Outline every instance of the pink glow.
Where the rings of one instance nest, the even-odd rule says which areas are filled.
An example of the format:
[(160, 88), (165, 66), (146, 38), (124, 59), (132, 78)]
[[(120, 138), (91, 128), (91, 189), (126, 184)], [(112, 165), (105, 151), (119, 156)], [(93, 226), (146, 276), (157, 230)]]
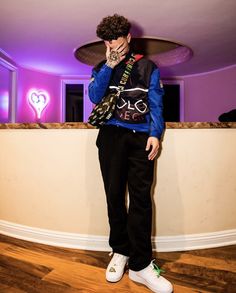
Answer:
[(9, 95), (7, 91), (3, 91), (5, 92), (0, 92), (0, 123), (4, 123), (8, 122), (9, 103)]
[(32, 107), (36, 114), (36, 118), (41, 120), (41, 116), (43, 111), (47, 106), (50, 100), (49, 95), (46, 91), (40, 90), (32, 89), (28, 92), (27, 96), (30, 106)]
[(9, 98), (10, 80), (10, 71), (6, 68), (0, 64), (0, 123), (7, 123), (9, 118)]
[(60, 79), (59, 77), (54, 75), (38, 72), (31, 70), (19, 68), (18, 77), (18, 83), (17, 106), (17, 113), (16, 122), (34, 122), (38, 120), (37, 115), (35, 115), (35, 111), (32, 111), (31, 106), (29, 106), (28, 94), (30, 90), (35, 89), (43, 89), (50, 97), (50, 103), (47, 104), (47, 108), (43, 110), (43, 114), (40, 119), (40, 122), (60, 122), (61, 104)]

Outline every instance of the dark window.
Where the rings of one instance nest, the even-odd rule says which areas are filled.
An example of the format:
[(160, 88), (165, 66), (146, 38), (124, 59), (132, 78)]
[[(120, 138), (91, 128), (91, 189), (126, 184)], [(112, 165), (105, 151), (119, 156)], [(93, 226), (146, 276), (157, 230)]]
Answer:
[(82, 84), (66, 84), (66, 122), (83, 122), (83, 101), (84, 85)]
[(163, 97), (163, 103), (164, 109), (163, 113), (164, 119), (166, 122), (180, 122), (180, 85), (178, 84), (164, 84), (164, 89), (165, 93)]

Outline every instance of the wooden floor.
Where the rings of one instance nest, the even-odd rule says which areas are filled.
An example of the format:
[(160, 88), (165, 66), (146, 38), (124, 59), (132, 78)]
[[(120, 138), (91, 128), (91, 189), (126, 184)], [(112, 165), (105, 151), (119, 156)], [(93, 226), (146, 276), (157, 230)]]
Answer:
[[(79, 293), (101, 292), (99, 293), (117, 292), (126, 293), (130, 292), (135, 293), (146, 293), (151, 292), (143, 286), (133, 283), (128, 277), (127, 272), (119, 283), (112, 284), (105, 281), (105, 268), (110, 258), (107, 252), (98, 252), (59, 248), (16, 239), (0, 235), (0, 293), (7, 293)], [(202, 293), (213, 292), (236, 293), (236, 246), (229, 246), (220, 248), (199, 250), (184, 252), (157, 253), (157, 263), (165, 269), (165, 275), (174, 285), (174, 293), (183, 293), (200, 292)]]

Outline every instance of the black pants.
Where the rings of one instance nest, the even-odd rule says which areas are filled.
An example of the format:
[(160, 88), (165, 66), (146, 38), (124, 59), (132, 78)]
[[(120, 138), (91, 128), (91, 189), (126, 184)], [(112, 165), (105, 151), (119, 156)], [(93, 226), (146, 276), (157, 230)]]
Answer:
[[(149, 264), (152, 258), (151, 234), (152, 220), (152, 203), (150, 193), (153, 180), (154, 161), (148, 160), (148, 153), (145, 149), (148, 137), (147, 133), (135, 132), (121, 127), (113, 126), (103, 126), (99, 131), (96, 143), (99, 150), (99, 160), (106, 194), (110, 229), (109, 244), (114, 252), (129, 256), (129, 268), (136, 271), (143, 269)], [(129, 199), (129, 207), (127, 211), (125, 196), (127, 183), (128, 183)]]

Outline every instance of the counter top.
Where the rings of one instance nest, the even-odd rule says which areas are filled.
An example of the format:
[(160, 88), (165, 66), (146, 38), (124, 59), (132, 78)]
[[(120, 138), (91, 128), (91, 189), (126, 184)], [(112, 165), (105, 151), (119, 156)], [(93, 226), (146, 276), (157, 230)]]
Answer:
[(236, 128), (236, 122), (167, 122), (166, 124), (166, 128), (183, 129), (198, 129), (219, 128)]
[[(4, 123), (0, 124), (0, 129), (93, 129), (96, 128), (87, 123), (79, 122), (67, 122), (65, 123)], [(166, 124), (166, 128), (169, 129), (199, 129), (220, 128), (236, 128), (236, 122), (167, 122)]]

